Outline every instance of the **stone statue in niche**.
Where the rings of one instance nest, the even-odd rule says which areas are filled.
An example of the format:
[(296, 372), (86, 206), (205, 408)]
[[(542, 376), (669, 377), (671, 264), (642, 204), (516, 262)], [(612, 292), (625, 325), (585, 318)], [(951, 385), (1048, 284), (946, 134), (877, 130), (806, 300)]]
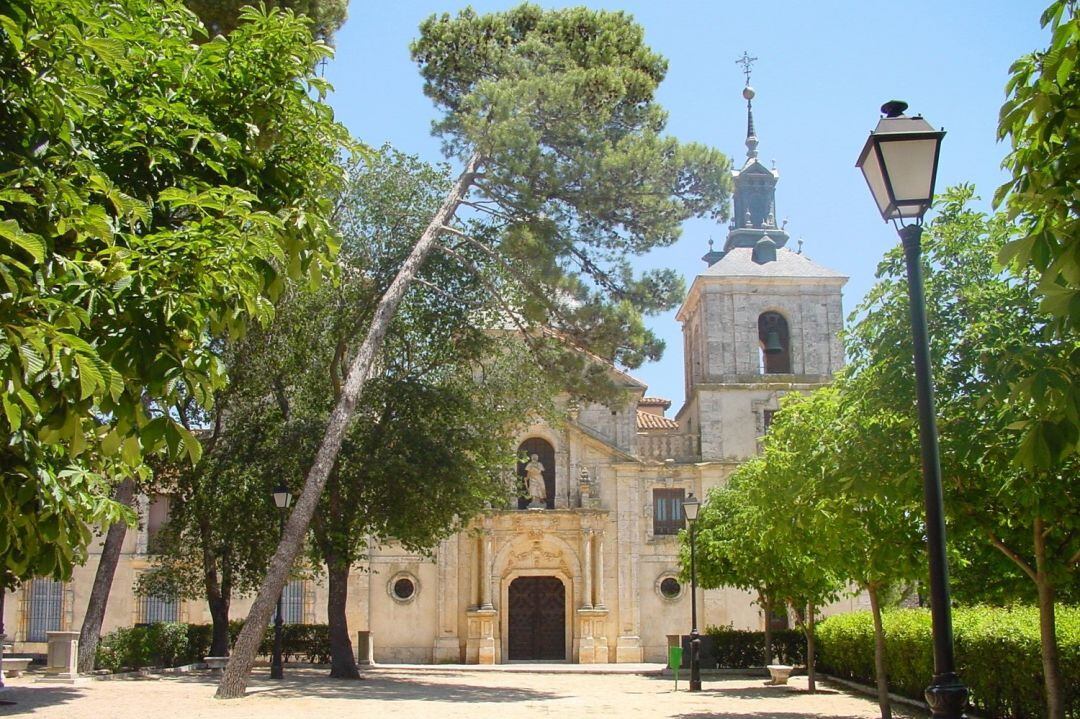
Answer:
[(545, 467), (539, 460), (538, 454), (534, 453), (530, 455), (530, 461), (525, 465), (526, 481), (527, 489), (531, 500), (528, 506), (529, 509), (542, 508), (546, 508), (546, 489), (543, 474)]

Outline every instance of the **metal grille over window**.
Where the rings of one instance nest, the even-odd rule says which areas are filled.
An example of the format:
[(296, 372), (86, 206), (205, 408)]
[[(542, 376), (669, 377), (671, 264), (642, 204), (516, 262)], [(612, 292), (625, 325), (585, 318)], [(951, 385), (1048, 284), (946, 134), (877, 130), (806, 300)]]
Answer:
[(304, 580), (292, 580), (284, 587), (282, 597), (282, 615), (283, 623), (288, 624), (299, 624), (303, 622), (304, 597)]
[(142, 622), (149, 624), (163, 622), (177, 622), (179, 617), (179, 608), (177, 599), (173, 597), (166, 597), (151, 595), (142, 598)]
[(26, 641), (31, 642), (47, 642), (46, 632), (60, 630), (63, 607), (64, 584), (60, 582), (46, 579), (35, 579), (30, 583), (29, 590), (30, 607)]
[(682, 505), (685, 495), (685, 489), (654, 489), (653, 494), (653, 504), (654, 512), (653, 535), (676, 535), (684, 526), (684, 519), (682, 509)]

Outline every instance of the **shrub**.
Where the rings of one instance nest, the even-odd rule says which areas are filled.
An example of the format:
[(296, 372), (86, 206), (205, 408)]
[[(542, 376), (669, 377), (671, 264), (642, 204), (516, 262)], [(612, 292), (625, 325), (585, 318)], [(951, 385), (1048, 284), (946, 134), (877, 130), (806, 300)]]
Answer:
[[(716, 666), (723, 668), (740, 668), (759, 667), (763, 665), (764, 631), (735, 630), (729, 627), (708, 626), (704, 635), (714, 643)], [(806, 658), (806, 644), (804, 635), (800, 630), (773, 630), (772, 635), (772, 654), (780, 663), (794, 665), (804, 665)]]
[[(955, 650), (958, 672), (970, 691), (972, 706), (982, 714), (1003, 719), (1024, 719), (1046, 715), (1039, 635), (1038, 609), (1034, 607), (971, 607), (955, 609), (953, 616)], [(933, 672), (931, 619), (928, 610), (895, 610), (883, 614), (891, 688), (894, 692), (920, 700)], [(831, 674), (872, 684), (874, 645), (872, 619), (868, 611), (830, 617), (817, 626), (821, 667)], [(1080, 719), (1080, 608), (1058, 607), (1057, 630), (1067, 717)]]
[[(169, 667), (198, 662), (208, 653), (212, 636), (212, 625), (190, 625), (179, 623), (158, 623), (118, 629), (102, 637), (96, 653), (95, 667), (115, 672), (124, 669), (132, 670), (154, 666)], [(328, 625), (324, 624), (288, 624), (283, 627), (283, 660), (314, 663), (328, 663), (330, 658)], [(273, 627), (269, 626), (260, 644), (259, 653), (269, 657), (273, 648)], [(234, 644), (243, 624), (242, 620), (230, 621), (230, 645)]]

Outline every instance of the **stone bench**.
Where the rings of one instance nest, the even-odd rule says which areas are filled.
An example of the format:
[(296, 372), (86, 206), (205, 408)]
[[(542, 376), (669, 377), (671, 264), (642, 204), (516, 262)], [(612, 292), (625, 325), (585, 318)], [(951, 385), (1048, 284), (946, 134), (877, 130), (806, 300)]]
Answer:
[(213, 674), (221, 674), (228, 661), (229, 657), (208, 656), (203, 657), (208, 669), (210, 669)]
[(786, 685), (794, 667), (787, 665), (768, 665), (767, 667), (770, 673), (771, 677), (769, 684), (774, 685)]
[(12, 677), (17, 677), (27, 670), (32, 660), (30, 657), (3, 657), (2, 667), (4, 675)]

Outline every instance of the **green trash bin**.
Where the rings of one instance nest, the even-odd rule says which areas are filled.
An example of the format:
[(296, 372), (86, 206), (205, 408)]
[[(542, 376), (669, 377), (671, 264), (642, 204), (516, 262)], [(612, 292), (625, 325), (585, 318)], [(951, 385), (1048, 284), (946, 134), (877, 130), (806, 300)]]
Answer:
[(682, 654), (683, 650), (681, 646), (668, 646), (668, 666), (673, 671), (675, 680), (675, 689), (677, 692), (678, 680), (678, 674), (682, 661)]

